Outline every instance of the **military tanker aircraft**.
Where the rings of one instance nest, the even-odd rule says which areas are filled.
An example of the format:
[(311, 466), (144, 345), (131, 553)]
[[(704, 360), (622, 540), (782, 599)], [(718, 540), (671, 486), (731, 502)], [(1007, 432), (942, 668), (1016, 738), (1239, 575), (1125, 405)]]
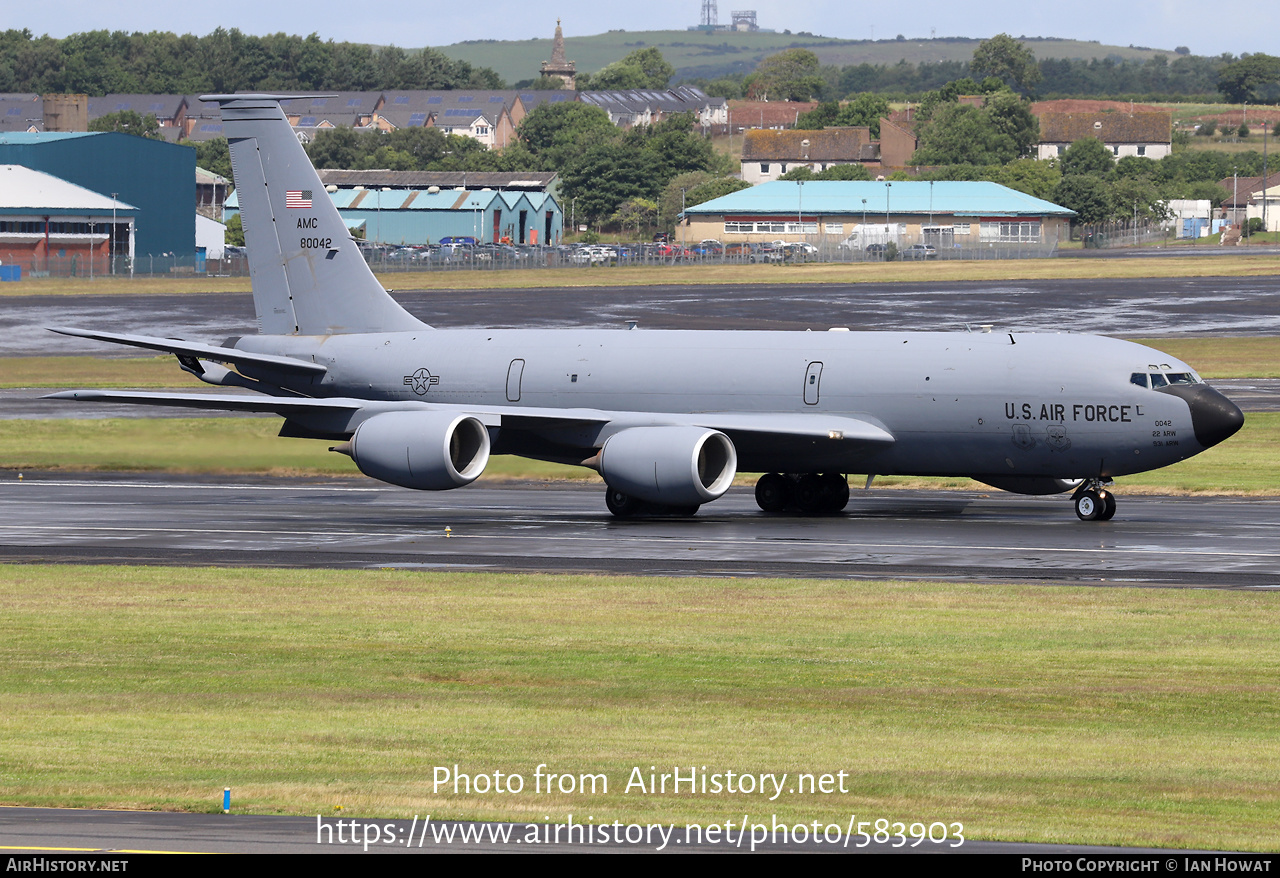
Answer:
[(763, 473), (754, 491), (759, 507), (770, 512), (833, 513), (847, 506), (850, 475), (964, 476), (1021, 495), (1073, 492), (1074, 510), (1082, 521), (1106, 521), (1116, 513), (1112, 479), (1173, 464), (1221, 442), (1241, 428), (1244, 415), (1186, 364), (1153, 348), (1110, 338), (1075, 334), (960, 332), (545, 330), (436, 330), (407, 312), (379, 285), (280, 108), (281, 95), (213, 95), (202, 98), (220, 104), (241, 206), (259, 333), (214, 344), (67, 328), (55, 332), (171, 353), (183, 369), (210, 384), (255, 392), (224, 395), (77, 390), (52, 394), (52, 398), (273, 413), (285, 419), (279, 435), (327, 440), (372, 479), (432, 492), (466, 486), (482, 474), (491, 454), (510, 454), (592, 468), (604, 478), (607, 508), (619, 518), (642, 514), (688, 515), (725, 494), (738, 471)]

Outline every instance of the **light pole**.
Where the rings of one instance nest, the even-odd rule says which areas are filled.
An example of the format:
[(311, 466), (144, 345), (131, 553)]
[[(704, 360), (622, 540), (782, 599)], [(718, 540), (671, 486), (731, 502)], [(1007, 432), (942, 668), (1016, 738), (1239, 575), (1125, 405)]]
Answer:
[(798, 192), (798, 224), (797, 232), (802, 236), (804, 236), (802, 203), (802, 197), (804, 181), (802, 180), (797, 180)]
[(114, 243), (116, 235), (117, 209), (117, 202), (118, 192), (112, 192), (113, 206), (112, 224), (108, 241), (108, 250), (110, 273), (114, 276)]
[(889, 233), (890, 219), (890, 200), (891, 182), (886, 181), (886, 245), (887, 247)]
[(679, 221), (681, 225), (681, 246), (684, 247), (686, 242), (685, 227), (685, 218), (684, 213), (686, 206), (686, 188), (682, 187), (681, 189), (682, 203), (681, 214), (679, 218)]

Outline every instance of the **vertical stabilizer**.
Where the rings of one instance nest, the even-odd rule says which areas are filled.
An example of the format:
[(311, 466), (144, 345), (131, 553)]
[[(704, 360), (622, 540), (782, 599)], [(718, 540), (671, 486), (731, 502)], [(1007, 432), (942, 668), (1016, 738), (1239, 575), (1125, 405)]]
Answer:
[(228, 140), (247, 250), (255, 304), (262, 333), (316, 335), (413, 330), (427, 328), (392, 299), (373, 275), (280, 107), (281, 95), (206, 95), (201, 99), (219, 103)]

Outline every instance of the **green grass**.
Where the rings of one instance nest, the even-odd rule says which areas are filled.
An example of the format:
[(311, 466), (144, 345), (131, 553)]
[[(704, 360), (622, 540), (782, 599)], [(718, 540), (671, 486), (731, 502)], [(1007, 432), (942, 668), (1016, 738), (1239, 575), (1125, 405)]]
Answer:
[[(277, 438), (280, 420), (251, 418), (160, 419), (44, 420), (0, 420), (0, 469), (11, 471), (98, 471), (204, 473), (247, 473), (269, 475), (358, 476), (351, 459), (328, 451), (329, 442)], [(1223, 444), (1172, 467), (1119, 479), (1121, 492), (1171, 493), (1280, 494), (1280, 413), (1252, 413), (1241, 432)], [(509, 456), (494, 456), (481, 480), (599, 480), (594, 471)], [(875, 482), (877, 487), (957, 488), (991, 490), (967, 479), (881, 478)], [(754, 474), (740, 474), (738, 484), (754, 484)]]
[[(903, 59), (913, 65), (921, 62), (970, 61), (981, 39), (953, 38), (896, 40), (892, 32), (878, 40), (833, 38), (819, 35), (782, 33), (781, 24), (760, 19), (761, 27), (778, 26), (778, 33), (702, 33), (683, 30), (635, 31), (614, 30), (604, 34), (573, 36), (572, 22), (566, 22), (565, 55), (575, 62), (578, 71), (592, 73), (642, 47), (656, 47), (682, 75), (717, 76), (742, 70), (744, 63), (751, 70), (762, 59), (789, 47), (803, 47), (815, 52), (822, 63), (840, 66), (865, 64), (893, 66)], [(491, 68), (510, 83), (539, 76), (540, 64), (551, 57), (553, 27), (536, 40), (477, 40), (437, 47), (448, 57)], [(1105, 45), (1095, 42), (1055, 39), (1033, 39), (1026, 43), (1038, 58), (1093, 58), (1116, 57), (1145, 60), (1158, 54), (1171, 55), (1169, 51)], [(679, 25), (697, 24), (697, 7), (690, 7), (688, 20)], [(721, 10), (721, 21), (727, 23), (728, 10)]]
[(1193, 366), (1203, 377), (1211, 379), (1238, 378), (1280, 378), (1280, 337), (1203, 337), (1199, 338), (1157, 338), (1132, 340), (1172, 355)]
[[(846, 823), (849, 818), (962, 821), (968, 838), (1274, 851), (1280, 843), (1280, 649), (1280, 606), (1270, 594), (1217, 591), (826, 581), (717, 580), (329, 570), (325, 571), (14, 566), (0, 567), (0, 799), (11, 805), (215, 810), (227, 785), (240, 812), (404, 816), (532, 821), (577, 819), (678, 822), (751, 818)], [(630, 770), (694, 765), (716, 772), (848, 773), (847, 795), (648, 795), (623, 792)], [(521, 773), (528, 783), (519, 795), (459, 795), (431, 789), (434, 767), (456, 765), (466, 773)], [(555, 772), (602, 772), (609, 780), (608, 794), (535, 794), (532, 773), (541, 762)]]
[(77, 356), (44, 356), (0, 358), (0, 388), (139, 388), (206, 387), (198, 379), (181, 370), (173, 356), (165, 355), (149, 357), (106, 358)]

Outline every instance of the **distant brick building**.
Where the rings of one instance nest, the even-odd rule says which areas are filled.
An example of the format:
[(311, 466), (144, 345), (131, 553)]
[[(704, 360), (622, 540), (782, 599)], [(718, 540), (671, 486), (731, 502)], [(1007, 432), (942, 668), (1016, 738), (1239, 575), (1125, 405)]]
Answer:
[(1040, 140), (1037, 150), (1037, 159), (1057, 158), (1074, 142), (1088, 138), (1098, 139), (1111, 151), (1115, 160), (1127, 156), (1139, 156), (1158, 160), (1172, 153), (1172, 115), (1170, 111), (1152, 107), (1139, 107), (1122, 102), (1090, 102), (1099, 105), (1094, 108), (1079, 107), (1080, 101), (1062, 102), (1053, 101), (1034, 104), (1031, 110), (1040, 122)]
[(807, 130), (782, 130), (753, 129), (746, 131), (741, 162), (741, 176), (745, 182), (753, 184), (772, 181), (798, 166), (806, 166), (816, 173), (835, 165), (860, 164), (872, 168), (880, 168), (879, 144), (871, 140), (870, 129), (865, 126)]

